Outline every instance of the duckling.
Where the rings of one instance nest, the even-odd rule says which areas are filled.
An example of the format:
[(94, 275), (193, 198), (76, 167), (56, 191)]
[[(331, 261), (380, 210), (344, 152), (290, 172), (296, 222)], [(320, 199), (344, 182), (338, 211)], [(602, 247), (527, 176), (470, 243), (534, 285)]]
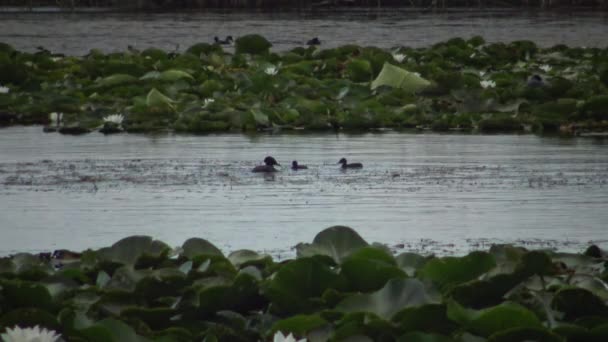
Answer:
[(299, 165), (297, 161), (294, 160), (292, 163), (291, 169), (294, 170), (298, 170), (307, 169), (309, 168), (305, 165)]
[(233, 37), (229, 35), (229, 36), (226, 37), (226, 39), (222, 40), (215, 36), (214, 39), (215, 44), (224, 45), (231, 45), (233, 42)]
[(275, 165), (281, 166), (280, 165), (273, 157), (269, 156), (267, 156), (264, 160), (265, 165), (261, 165), (255, 166), (252, 170), (252, 172), (257, 173), (262, 172), (266, 173), (267, 172), (274, 172), (279, 171), (274, 168), (274, 164)]
[(319, 45), (321, 45), (321, 42), (318, 37), (315, 37), (315, 38), (308, 40), (306, 44), (310, 46)]
[(342, 164), (341, 167), (343, 169), (348, 169), (352, 168), (354, 169), (361, 168), (364, 166), (360, 163), (351, 163), (349, 164), (345, 158), (342, 158), (338, 163), (338, 164)]

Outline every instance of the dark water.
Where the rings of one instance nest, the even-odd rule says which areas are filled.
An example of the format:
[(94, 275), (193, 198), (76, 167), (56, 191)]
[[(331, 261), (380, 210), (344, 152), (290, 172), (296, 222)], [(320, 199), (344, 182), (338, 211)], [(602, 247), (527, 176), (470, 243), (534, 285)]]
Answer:
[[(577, 138), (564, 139), (526, 135), (506, 135), (492, 136), (389, 133), (356, 135), (267, 135), (252, 137), (237, 135), (188, 136), (170, 135), (157, 136), (92, 134), (76, 137), (41, 133), (41, 127), (15, 127), (0, 129), (0, 254), (61, 248), (81, 249), (108, 245), (127, 235), (146, 233), (176, 246), (192, 236), (205, 237), (226, 251), (244, 248), (266, 251), (281, 257), (293, 255), (292, 246), (299, 242), (309, 242), (319, 230), (339, 223), (353, 227), (367, 240), (387, 243), (397, 250), (410, 249), (427, 252), (458, 253), (494, 242), (514, 242), (534, 247), (555, 247), (578, 251), (591, 240), (608, 248), (608, 140)], [(248, 172), (266, 155), (273, 155), (285, 166), (295, 159), (310, 166), (309, 170), (296, 172), (286, 169), (270, 177)], [(335, 164), (342, 156), (365, 163), (363, 170), (343, 172)]]
[(94, 48), (110, 51), (124, 51), (129, 44), (139, 48), (154, 47), (182, 51), (193, 44), (200, 42), (211, 42), (214, 36), (239, 35), (258, 33), (267, 37), (274, 45), (274, 50), (283, 50), (302, 45), (311, 37), (320, 37), (325, 48), (346, 44), (372, 45), (386, 48), (399, 45), (412, 46), (425, 46), (454, 37), (468, 37), (480, 35), (491, 41), (533, 40), (543, 47), (561, 43), (573, 46), (605, 47), (608, 28), (608, 12), (572, 12), (528, 11), (520, 9), (496, 10), (459, 9), (434, 13), (418, 9), (379, 9), (375, 8), (334, 12), (283, 12), (271, 13), (249, 12), (206, 12), (159, 14), (61, 13), (13, 13), (0, 10), (0, 40), (13, 45), (18, 49), (33, 51), (39, 45), (56, 52), (81, 55)]

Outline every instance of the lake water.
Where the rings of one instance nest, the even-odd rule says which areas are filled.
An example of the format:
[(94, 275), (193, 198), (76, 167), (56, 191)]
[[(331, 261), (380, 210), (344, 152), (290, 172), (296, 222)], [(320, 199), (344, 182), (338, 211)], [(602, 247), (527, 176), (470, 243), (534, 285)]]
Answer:
[(457, 36), (466, 38), (479, 34), (491, 42), (530, 39), (543, 47), (561, 43), (573, 46), (593, 46), (606, 47), (606, 36), (608, 21), (608, 13), (600, 11), (544, 11), (516, 9), (455, 9), (437, 12), (408, 8), (372, 9), (294, 12), (288, 11), (266, 13), (241, 11), (223, 12), (199, 12), (160, 14), (80, 13), (17, 13), (0, 10), (0, 41), (9, 43), (21, 50), (34, 51), (39, 45), (56, 52), (76, 55), (86, 54), (92, 47), (108, 51), (125, 51), (129, 44), (140, 49), (151, 47), (182, 51), (195, 43), (212, 41), (214, 36), (239, 36), (251, 33), (259, 33), (268, 38), (274, 45), (273, 50), (280, 51), (303, 45), (309, 38), (318, 37), (323, 41), (323, 47), (332, 47), (347, 44), (371, 45), (388, 48), (399, 45), (412, 46), (425, 46)]
[[(42, 133), (42, 127), (12, 127), (0, 129), (0, 255), (23, 251), (38, 251), (66, 248), (78, 250), (109, 245), (123, 237), (136, 234), (151, 235), (176, 247), (189, 237), (205, 237), (226, 252), (243, 248), (268, 252), (278, 257), (294, 256), (292, 248), (297, 242), (310, 242), (318, 231), (339, 224), (354, 227), (366, 240), (386, 243), (397, 251), (408, 250), (442, 253), (460, 253), (495, 242), (515, 242), (536, 248), (555, 247), (568, 250), (580, 250), (591, 241), (608, 248), (608, 139), (542, 137), (531, 135), (457, 135), (392, 133), (352, 135), (315, 134), (301, 135), (290, 134), (249, 136), (237, 134), (197, 136), (181, 135), (102, 135), (66, 136)], [(267, 155), (274, 155), (285, 167), (294, 159), (309, 165), (309, 170), (295, 172), (286, 168), (272, 177), (249, 172)], [(362, 170), (341, 171), (335, 163), (342, 157), (365, 163)]]

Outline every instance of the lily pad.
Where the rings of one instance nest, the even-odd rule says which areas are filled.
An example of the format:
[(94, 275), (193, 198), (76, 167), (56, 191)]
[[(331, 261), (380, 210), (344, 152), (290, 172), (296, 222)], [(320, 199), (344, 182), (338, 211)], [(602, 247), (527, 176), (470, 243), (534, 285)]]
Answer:
[(361, 238), (358, 233), (349, 227), (341, 226), (334, 226), (324, 230), (316, 235), (312, 244), (299, 243), (296, 247), (298, 258), (308, 257), (316, 255), (325, 255), (331, 257), (335, 262), (340, 263), (349, 255), (358, 250), (369, 245), (366, 241)]
[(373, 90), (381, 86), (386, 86), (403, 89), (406, 91), (413, 93), (420, 91), (431, 85), (429, 81), (413, 73), (389, 63), (385, 63), (377, 78), (371, 83), (371, 89)]
[(438, 303), (438, 299), (428, 293), (424, 284), (420, 281), (416, 279), (392, 279), (382, 289), (370, 294), (364, 294), (354, 295), (343, 300), (336, 308), (336, 310), (347, 312), (370, 312), (375, 314), (382, 318), (389, 320), (398, 312), (406, 308), (419, 306), (427, 304)]

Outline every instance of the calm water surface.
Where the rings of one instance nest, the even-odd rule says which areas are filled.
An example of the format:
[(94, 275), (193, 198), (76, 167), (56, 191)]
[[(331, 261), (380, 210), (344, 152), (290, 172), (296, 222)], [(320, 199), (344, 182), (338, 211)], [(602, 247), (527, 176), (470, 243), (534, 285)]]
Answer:
[(526, 11), (521, 9), (497, 10), (458, 9), (434, 13), (418, 9), (372, 9), (355, 10), (263, 13), (259, 12), (207, 12), (156, 14), (64, 13), (13, 13), (0, 10), (0, 41), (12, 44), (18, 49), (34, 51), (39, 45), (56, 52), (81, 55), (94, 48), (110, 51), (123, 51), (130, 45), (140, 48), (154, 47), (182, 51), (197, 42), (211, 42), (214, 36), (239, 36), (251, 33), (261, 33), (274, 44), (273, 50), (284, 50), (305, 44), (308, 39), (319, 36), (325, 48), (348, 44), (370, 45), (388, 48), (399, 45), (412, 46), (425, 46), (457, 36), (465, 38), (480, 34), (490, 42), (529, 39), (542, 46), (565, 44), (572, 46), (606, 47), (606, 36), (608, 24), (608, 12), (563, 11)]
[[(109, 136), (94, 134), (76, 137), (42, 133), (40, 127), (11, 127), (0, 131), (0, 254), (61, 248), (80, 249), (109, 245), (123, 237), (135, 234), (150, 235), (176, 246), (191, 236), (204, 237), (226, 251), (245, 248), (269, 252), (279, 257), (293, 256), (292, 246), (299, 242), (310, 242), (318, 231), (332, 225), (341, 224), (353, 227), (367, 240), (386, 243), (396, 249), (458, 253), (493, 242), (527, 243), (531, 246), (579, 250), (591, 240), (608, 248), (608, 141), (579, 138), (564, 139), (526, 135), (485, 136), (393, 133), (354, 135), (267, 135), (251, 137), (240, 135), (185, 136), (179, 135), (146, 136), (129, 134)], [(273, 155), (285, 166), (295, 159), (310, 166), (308, 170), (295, 172), (286, 169), (270, 177), (249, 172), (265, 155)], [(335, 164), (341, 156), (366, 164), (363, 170), (343, 172)]]

